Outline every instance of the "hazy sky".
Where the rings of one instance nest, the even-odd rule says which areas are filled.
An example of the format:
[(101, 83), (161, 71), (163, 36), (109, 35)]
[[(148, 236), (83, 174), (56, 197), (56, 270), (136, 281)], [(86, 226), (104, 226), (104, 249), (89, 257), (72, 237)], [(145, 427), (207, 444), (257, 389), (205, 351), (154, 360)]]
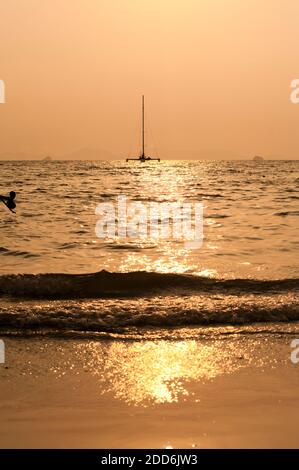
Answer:
[(0, 104), (0, 154), (21, 152), (30, 155), (64, 155), (85, 147), (108, 151), (118, 159), (138, 151), (141, 94), (146, 95), (148, 126), (148, 151), (156, 147), (161, 158), (224, 158), (251, 157), (256, 154), (281, 158), (299, 158), (299, 104), (295, 105), (290, 102), (290, 84), (293, 78), (299, 78), (299, 0), (0, 0), (0, 77), (6, 84), (6, 104)]

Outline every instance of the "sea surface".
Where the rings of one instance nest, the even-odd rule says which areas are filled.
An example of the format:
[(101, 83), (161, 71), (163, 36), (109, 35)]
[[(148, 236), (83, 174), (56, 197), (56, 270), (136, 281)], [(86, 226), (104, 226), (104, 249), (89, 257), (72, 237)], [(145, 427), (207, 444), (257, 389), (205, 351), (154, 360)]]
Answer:
[[(56, 335), (64, 337), (114, 335), (123, 337), (142, 336), (144, 331), (157, 337), (174, 336), (184, 329), (184, 335), (227, 331), (232, 327), (252, 332), (259, 330), (293, 332), (299, 318), (298, 272), (299, 218), (299, 161), (218, 161), (185, 161), (153, 162), (55, 161), (0, 161), (0, 194), (6, 194), (13, 189), (17, 194), (16, 214), (10, 213), (2, 203), (0, 210), (0, 330), (2, 335)], [(126, 196), (127, 202), (158, 203), (176, 202), (203, 203), (203, 245), (191, 250), (184, 241), (171, 235), (165, 238), (109, 236), (98, 239), (95, 229), (100, 216), (94, 212), (99, 203), (116, 204), (119, 195)]]

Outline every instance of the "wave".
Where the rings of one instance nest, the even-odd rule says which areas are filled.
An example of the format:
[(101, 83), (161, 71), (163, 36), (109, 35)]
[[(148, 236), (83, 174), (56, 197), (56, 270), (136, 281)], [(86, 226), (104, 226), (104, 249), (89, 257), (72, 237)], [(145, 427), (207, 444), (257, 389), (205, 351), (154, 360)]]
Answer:
[(226, 218), (230, 217), (229, 215), (221, 214), (207, 214), (209, 215), (205, 215), (204, 218), (211, 219), (222, 218)]
[(39, 257), (40, 255), (36, 253), (29, 252), (20, 250), (11, 250), (4, 247), (0, 247), (0, 254), (3, 256), (11, 256), (28, 258), (35, 257)]
[(298, 290), (299, 280), (295, 278), (287, 279), (269, 280), (247, 279), (224, 279), (207, 278), (194, 275), (151, 272), (142, 271), (122, 273), (113, 273), (103, 270), (97, 273), (85, 274), (60, 274), (62, 273), (0, 275), (0, 296), (10, 296), (19, 298), (78, 299), (90, 298), (145, 297), (151, 295), (174, 295), (212, 293), (223, 293), (232, 295), (249, 294), (263, 294), (268, 293), (273, 294), (294, 291)]
[(174, 336), (177, 329), (197, 327), (199, 333), (213, 334), (214, 329), (210, 327), (250, 326), (252, 334), (260, 329), (263, 323), (265, 331), (274, 325), (283, 324), (293, 331), (298, 327), (294, 322), (299, 322), (299, 297), (289, 293), (281, 295), (270, 295), (253, 296), (248, 294), (239, 296), (212, 294), (208, 296), (206, 294), (187, 297), (166, 297), (158, 296), (152, 299), (133, 299), (69, 300), (41, 301), (37, 303), (23, 301), (19, 302), (15, 301), (9, 304), (5, 302), (0, 302), (0, 326), (1, 336), (12, 335), (25, 336), (29, 335), (60, 336), (64, 337), (78, 335), (85, 337), (106, 334), (123, 334), (128, 337), (133, 334), (142, 337), (144, 330), (156, 334), (158, 330), (173, 332)]
[(274, 215), (278, 216), (285, 217), (289, 215), (293, 216), (297, 216), (299, 215), (299, 211), (298, 211), (294, 210), (296, 211), (287, 211), (275, 213)]

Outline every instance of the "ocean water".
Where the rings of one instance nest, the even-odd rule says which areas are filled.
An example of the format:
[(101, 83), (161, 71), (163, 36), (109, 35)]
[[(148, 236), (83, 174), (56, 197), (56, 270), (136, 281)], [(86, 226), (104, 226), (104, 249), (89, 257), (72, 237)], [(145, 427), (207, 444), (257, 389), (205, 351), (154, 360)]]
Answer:
[[(299, 161), (267, 161), (260, 163), (249, 161), (224, 162), (202, 161), (171, 161), (136, 163), (91, 161), (11, 162), (1, 161), (0, 166), (0, 193), (5, 194), (12, 190), (17, 191), (17, 215), (11, 214), (2, 203), (0, 225), (0, 326), (2, 334), (60, 334), (65, 335), (138, 334), (145, 328), (156, 331), (178, 328), (244, 325), (254, 330), (259, 323), (293, 325), (299, 318), (298, 274), (299, 186)], [(189, 250), (183, 240), (171, 236), (164, 239), (107, 237), (98, 239), (95, 229), (99, 216), (94, 212), (99, 203), (115, 202), (118, 195), (125, 195), (128, 202), (203, 202), (203, 246)]]

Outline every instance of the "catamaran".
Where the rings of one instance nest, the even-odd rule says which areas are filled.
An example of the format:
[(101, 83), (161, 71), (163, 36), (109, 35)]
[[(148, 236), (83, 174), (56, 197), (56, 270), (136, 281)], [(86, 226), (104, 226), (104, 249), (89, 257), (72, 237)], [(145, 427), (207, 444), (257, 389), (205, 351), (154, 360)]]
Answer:
[(160, 158), (153, 158), (145, 155), (145, 113), (144, 98), (144, 94), (142, 97), (142, 147), (140, 156), (136, 158), (127, 158), (126, 161), (138, 161), (142, 162), (151, 161), (155, 160), (160, 162)]

